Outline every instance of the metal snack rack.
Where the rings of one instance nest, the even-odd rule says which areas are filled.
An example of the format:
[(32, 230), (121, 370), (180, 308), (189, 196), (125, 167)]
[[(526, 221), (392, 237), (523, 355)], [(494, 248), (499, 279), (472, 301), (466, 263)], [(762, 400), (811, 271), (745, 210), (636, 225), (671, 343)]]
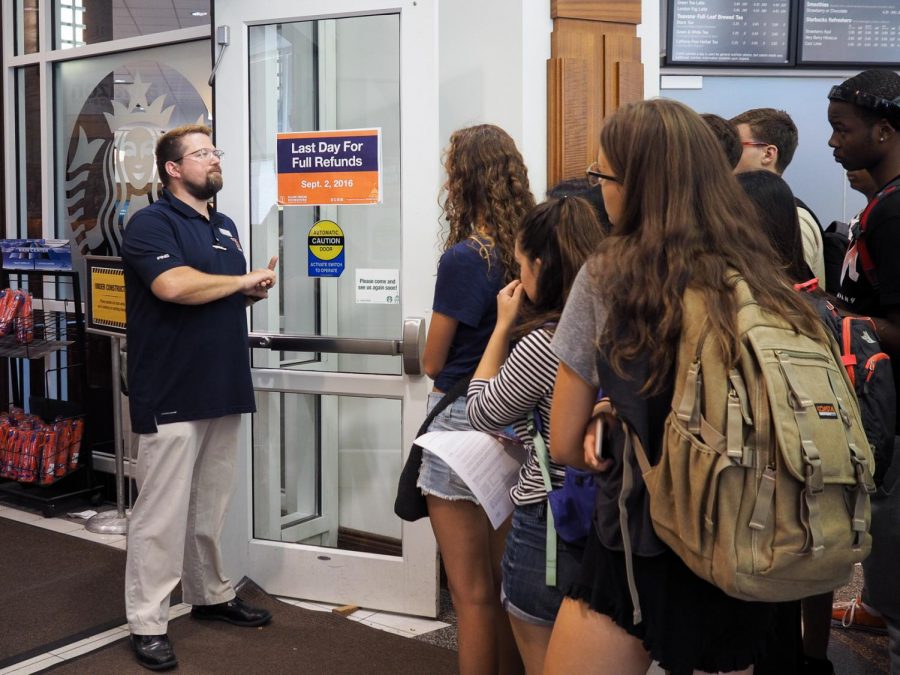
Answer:
[[(5, 362), (8, 388), (3, 398), (8, 407), (25, 408), (25, 392), (29, 392), (27, 409), (51, 424), (55, 419), (85, 417), (85, 403), (87, 392), (85, 325), (78, 272), (69, 270), (1, 270), (0, 287), (30, 291), (33, 296), (33, 340), (25, 343), (19, 342), (14, 334), (0, 337), (0, 356)], [(98, 504), (102, 496), (102, 485), (96, 484), (92, 464), (91, 421), (86, 419), (80, 454), (75, 464), (51, 484), (23, 483), (13, 479), (0, 479), (0, 499), (6, 499), (39, 509), (48, 517), (54, 515), (61, 504), (80, 500)], [(42, 377), (31, 374), (37, 364)], [(55, 359), (58, 367), (50, 367)], [(26, 376), (31, 386), (26, 385)]]

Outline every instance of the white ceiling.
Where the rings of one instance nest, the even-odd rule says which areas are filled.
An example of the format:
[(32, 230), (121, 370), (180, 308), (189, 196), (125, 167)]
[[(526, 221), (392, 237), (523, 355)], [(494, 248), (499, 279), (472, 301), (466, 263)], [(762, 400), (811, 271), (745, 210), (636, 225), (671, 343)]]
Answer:
[[(113, 39), (118, 39), (201, 25), (209, 25), (210, 16), (191, 16), (194, 11), (210, 12), (210, 0), (112, 0), (113, 22)], [(90, 22), (89, 11), (84, 16), (85, 23)], [(87, 0), (84, 5), (89, 8), (91, 3)]]

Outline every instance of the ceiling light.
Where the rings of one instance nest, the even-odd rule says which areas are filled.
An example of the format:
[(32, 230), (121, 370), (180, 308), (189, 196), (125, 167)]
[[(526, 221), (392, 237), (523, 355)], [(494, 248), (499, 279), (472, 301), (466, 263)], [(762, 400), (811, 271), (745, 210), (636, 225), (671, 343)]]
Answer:
[(201, 11), (197, 10), (198, 11), (193, 11), (192, 10), (191, 15), (196, 17), (207, 16), (209, 12), (205, 11)]

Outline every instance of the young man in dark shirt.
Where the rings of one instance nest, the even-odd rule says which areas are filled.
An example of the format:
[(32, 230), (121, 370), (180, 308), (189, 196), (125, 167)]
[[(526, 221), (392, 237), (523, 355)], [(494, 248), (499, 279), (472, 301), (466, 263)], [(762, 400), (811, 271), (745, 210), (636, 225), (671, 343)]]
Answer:
[[(900, 100), (894, 103), (893, 98), (900, 98), (900, 77), (891, 71), (866, 71), (831, 90), (828, 116), (833, 132), (828, 144), (834, 149), (835, 160), (848, 170), (866, 169), (881, 192), (900, 176)], [(900, 266), (894, 264), (900, 240), (900, 194), (892, 193), (881, 198), (869, 214), (865, 242), (875, 268), (875, 279), (863, 270), (858, 241), (852, 241), (841, 273), (841, 288), (838, 297), (852, 312), (875, 317), (880, 340), (892, 357), (900, 355)], [(867, 89), (886, 91), (888, 96), (895, 90), (888, 85), (895, 79), (896, 97), (884, 98), (860, 88), (874, 76), (869, 73), (880, 74), (886, 85), (870, 85)], [(853, 82), (868, 76), (861, 84)]]
[[(848, 312), (873, 317), (882, 347), (891, 357), (896, 384), (900, 383), (900, 268), (896, 261), (900, 245), (900, 75), (890, 70), (867, 70), (832, 88), (829, 94), (828, 119), (833, 131), (829, 141), (836, 161), (849, 171), (866, 169), (878, 187), (875, 204), (868, 213), (865, 233), (851, 231), (851, 243), (844, 261), (838, 298)], [(853, 614), (869, 614), (873, 608), (884, 618), (890, 637), (891, 672), (900, 674), (900, 579), (895, 563), (900, 554), (900, 490), (896, 487), (900, 463), (895, 460), (885, 476), (884, 483), (872, 503), (872, 554), (863, 564), (866, 582), (862, 597), (845, 610), (844, 625), (859, 623)]]

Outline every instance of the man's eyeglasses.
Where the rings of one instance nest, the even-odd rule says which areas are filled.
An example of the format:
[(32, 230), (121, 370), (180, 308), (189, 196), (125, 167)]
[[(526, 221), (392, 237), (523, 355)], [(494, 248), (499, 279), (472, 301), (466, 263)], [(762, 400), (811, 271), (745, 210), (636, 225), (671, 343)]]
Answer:
[(209, 159), (213, 156), (220, 160), (224, 156), (225, 152), (223, 150), (217, 149), (201, 148), (201, 149), (188, 153), (172, 161), (177, 163), (186, 157), (191, 157), (201, 161), (205, 161)]
[(610, 182), (621, 183), (620, 179), (614, 176), (600, 172), (598, 165), (595, 161), (586, 170), (586, 178), (591, 186), (596, 186), (603, 182)]
[(849, 89), (841, 85), (835, 85), (831, 89), (828, 95), (829, 100), (845, 102), (864, 108), (888, 115), (892, 117), (900, 118), (900, 96), (891, 100), (872, 94)]
[(752, 147), (756, 146), (761, 147), (766, 147), (772, 144), (764, 142), (758, 141), (742, 141), (740, 145), (747, 147)]

